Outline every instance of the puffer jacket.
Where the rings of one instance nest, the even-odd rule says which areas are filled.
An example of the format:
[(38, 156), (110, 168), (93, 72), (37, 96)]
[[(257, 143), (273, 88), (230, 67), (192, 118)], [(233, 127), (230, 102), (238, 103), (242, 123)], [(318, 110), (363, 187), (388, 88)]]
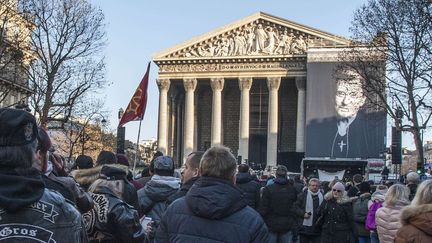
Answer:
[(402, 211), (401, 216), (402, 227), (397, 231), (395, 239), (395, 243), (405, 243), (409, 242), (422, 243), (427, 243), (432, 242), (432, 204), (423, 204), (425, 205), (413, 206), (409, 206), (405, 207)]
[(393, 206), (387, 206), (385, 205), (377, 210), (375, 218), (377, 229), (378, 236), (381, 243), (393, 243), (396, 233), (401, 226), (400, 220), (401, 210), (410, 203), (408, 202), (400, 202)]
[(350, 199), (346, 196), (338, 200), (334, 199), (332, 195), (332, 191), (329, 191), (324, 197), (325, 200), (323, 202), (320, 206), (318, 213), (318, 217), (322, 216), (321, 243), (352, 243), (357, 241), (358, 236), (357, 229), (354, 222), (353, 209)]
[(68, 243), (79, 242), (87, 242), (87, 238), (81, 216), (77, 209), (69, 203), (57, 192), (46, 189), (40, 174), (35, 168), (29, 169), (18, 169), (6, 171), (0, 171), (0, 241), (13, 243), (32, 242), (63, 242)]
[(260, 193), (261, 185), (256, 181), (254, 179), (249, 173), (245, 172), (246, 173), (238, 173), (236, 177), (236, 185), (243, 193), (244, 198), (248, 206), (253, 207), (251, 208), (257, 209), (259, 204), (260, 198)]
[(161, 243), (205, 242), (218, 243), (260, 243), (269, 242), (267, 228), (264, 222), (258, 213), (244, 202), (240, 191), (228, 181), (220, 179), (208, 177), (200, 177), (194, 184), (186, 195), (186, 196), (175, 201), (169, 206), (156, 233), (156, 242)]
[(296, 210), (293, 204), (296, 202), (297, 196), (296, 191), (293, 185), (289, 183), (287, 179), (282, 177), (278, 177), (274, 180), (274, 184), (264, 187), (263, 191), (262, 198), (259, 209), (261, 216), (263, 217), (270, 232), (277, 233), (284, 233), (290, 231), (298, 231), (298, 222)]
[(142, 228), (137, 211), (131, 206), (120, 199), (107, 187), (100, 186), (95, 189), (91, 195), (95, 204), (94, 208), (90, 211), (82, 215), (83, 216), (90, 242), (118, 243), (122, 242), (133, 243), (139, 243), (144, 241), (145, 237), (144, 229)]
[(168, 197), (166, 201), (166, 204), (169, 205), (176, 200), (180, 198), (185, 196), (195, 182), (195, 181), (199, 179), (198, 175), (197, 177), (193, 177), (189, 179), (189, 180), (182, 184), (180, 190), (173, 194)]
[(363, 193), (356, 199), (355, 200), (353, 204), (353, 213), (354, 219), (357, 229), (358, 235), (360, 236), (369, 237), (370, 235), (370, 231), (365, 228), (365, 223), (368, 212), (368, 203), (371, 198), (371, 194), (369, 193)]
[(167, 207), (167, 202), (168, 197), (174, 194), (179, 191), (180, 185), (180, 180), (174, 177), (154, 175), (151, 180), (147, 183), (144, 188), (138, 190), (138, 199), (141, 211), (140, 215), (146, 215), (146, 217), (149, 217), (158, 224), (161, 218)]

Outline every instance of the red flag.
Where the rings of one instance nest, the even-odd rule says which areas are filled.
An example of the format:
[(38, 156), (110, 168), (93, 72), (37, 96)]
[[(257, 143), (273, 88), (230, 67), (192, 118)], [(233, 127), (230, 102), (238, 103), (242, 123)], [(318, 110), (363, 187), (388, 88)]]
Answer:
[(142, 120), (143, 117), (145, 113), (147, 103), (147, 99), (148, 95), (147, 94), (149, 75), (150, 65), (150, 61), (148, 64), (147, 70), (144, 76), (134, 94), (130, 101), (128, 106), (121, 119), (118, 126), (121, 127), (125, 124), (130, 121), (133, 121)]

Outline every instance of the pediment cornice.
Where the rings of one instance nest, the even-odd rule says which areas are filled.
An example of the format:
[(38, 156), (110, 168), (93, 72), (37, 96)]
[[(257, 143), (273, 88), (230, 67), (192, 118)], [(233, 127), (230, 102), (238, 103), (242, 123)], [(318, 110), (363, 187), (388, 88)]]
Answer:
[(259, 12), (245, 18), (167, 49), (154, 55), (154, 61), (159, 64), (222, 62), (229, 59), (247, 62), (254, 61), (266, 61), (266, 59), (295, 59), (301, 57), (306, 57), (307, 49), (313, 47), (341, 47), (346, 46), (350, 43), (349, 39), (344, 38), (287, 20), (264, 13)]

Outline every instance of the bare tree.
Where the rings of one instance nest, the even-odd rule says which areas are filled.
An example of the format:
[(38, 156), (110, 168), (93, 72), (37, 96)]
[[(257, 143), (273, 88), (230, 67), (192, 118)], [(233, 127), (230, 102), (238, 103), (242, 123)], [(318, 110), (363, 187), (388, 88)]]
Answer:
[(97, 92), (106, 85), (105, 76), (105, 66), (102, 52), (106, 40), (104, 16), (101, 10), (94, 7), (87, 0), (22, 0), (20, 6), (24, 12), (28, 13), (32, 16), (35, 27), (31, 39), (33, 51), (36, 55), (36, 59), (27, 71), (30, 78), (30, 86), (35, 94), (31, 98), (31, 105), (40, 121), (41, 126), (46, 127), (49, 121), (57, 121), (64, 125), (73, 115), (74, 108), (79, 102), (84, 102), (85, 94), (91, 92)]
[[(369, 100), (373, 105), (382, 107), (395, 122), (398, 129), (412, 133), (418, 154), (418, 164), (423, 163), (422, 130), (427, 128), (432, 115), (432, 60), (432, 10), (431, 1), (425, 0), (370, 0), (355, 11), (351, 29), (353, 44), (353, 48), (341, 55), (347, 65), (363, 77), (365, 81), (365, 88)], [(402, 112), (396, 112), (397, 108)]]
[(17, 0), (0, 0), (0, 89), (0, 102), (4, 101), (12, 91), (18, 90), (22, 93), (25, 93), (24, 98), (30, 94), (27, 84), (27, 79), (23, 67), (27, 65), (32, 58), (32, 54), (30, 52), (30, 43), (29, 39), (33, 25), (27, 14), (18, 11)]
[(103, 102), (99, 100), (93, 100), (89, 98), (87, 102), (80, 103), (75, 106), (72, 113), (77, 116), (71, 116), (68, 122), (62, 128), (55, 122), (51, 122), (49, 128), (54, 133), (51, 137), (53, 138), (56, 150), (67, 157), (69, 161), (73, 158), (81, 154), (85, 154), (95, 158), (99, 152), (106, 147), (112, 149), (114, 141), (111, 136), (104, 133), (110, 133), (104, 130), (108, 123), (105, 119), (109, 113), (104, 108)]

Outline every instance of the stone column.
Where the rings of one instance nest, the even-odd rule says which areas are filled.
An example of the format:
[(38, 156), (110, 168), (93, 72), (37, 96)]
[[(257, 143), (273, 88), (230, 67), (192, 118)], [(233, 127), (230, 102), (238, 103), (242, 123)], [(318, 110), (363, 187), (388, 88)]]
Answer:
[(185, 109), (184, 140), (184, 144), (183, 163), (189, 154), (193, 151), (194, 145), (194, 93), (197, 83), (197, 79), (184, 79), (183, 82), (186, 93), (185, 102)]
[(160, 92), (159, 101), (159, 113), (158, 136), (158, 150), (162, 152), (165, 156), (167, 154), (168, 150), (168, 116), (167, 95), (170, 85), (170, 80), (168, 79), (157, 79), (156, 81)]
[(305, 152), (305, 121), (306, 99), (306, 90), (305, 92), (306, 84), (306, 78), (304, 77), (297, 77), (296, 80), (296, 84), (298, 91), (297, 113), (297, 117), (296, 138), (296, 152)]
[(172, 88), (169, 93), (170, 93), (170, 97), (169, 114), (170, 117), (169, 122), (169, 127), (168, 132), (169, 130), (168, 139), (168, 150), (167, 154), (172, 157), (174, 158), (174, 151), (173, 153), (174, 144), (176, 116), (176, 108), (177, 90), (173, 88)]
[(239, 146), (238, 155), (241, 156), (243, 161), (248, 159), (249, 134), (249, 94), (253, 80), (251, 76), (246, 78), (239, 78), (239, 85), (241, 92), (240, 111), (239, 134)]
[(211, 139), (211, 146), (218, 145), (222, 144), (221, 143), (222, 125), (221, 118), (222, 120), (221, 111), (222, 113), (221, 95), (224, 85), (224, 79), (222, 78), (211, 78), (210, 82), (212, 90), (213, 90), (212, 109), (212, 116)]
[(267, 82), (269, 93), (268, 116), (268, 128), (267, 135), (268, 133), (267, 142), (267, 166), (275, 167), (277, 163), (277, 151), (278, 129), (278, 90), (280, 85), (281, 77), (267, 77)]

